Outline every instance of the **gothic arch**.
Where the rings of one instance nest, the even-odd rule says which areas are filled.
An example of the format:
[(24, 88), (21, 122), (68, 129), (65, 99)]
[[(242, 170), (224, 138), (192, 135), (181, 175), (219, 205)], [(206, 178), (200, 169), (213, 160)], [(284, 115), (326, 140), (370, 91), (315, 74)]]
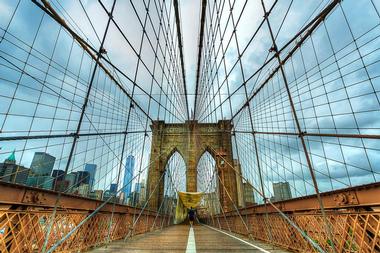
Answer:
[[(198, 158), (196, 169), (197, 167), (197, 191), (207, 192), (214, 191), (216, 190), (218, 177), (215, 173), (217, 173), (216, 168), (217, 163), (215, 157), (211, 152), (206, 149), (205, 149), (201, 156)], [(210, 182), (210, 180), (212, 181), (214, 182)]]
[(197, 167), (201, 158), (205, 153), (209, 153), (213, 158), (216, 162), (217, 158), (217, 154), (213, 151), (216, 149), (210, 147), (209, 145), (206, 145), (203, 149), (202, 148), (197, 156), (196, 165)]
[[(228, 164), (233, 164), (232, 145), (231, 133), (232, 127), (231, 121), (227, 120), (222, 120), (217, 123), (199, 123), (196, 121), (186, 121), (186, 123), (175, 123), (167, 124), (162, 121), (153, 121), (151, 126), (152, 132), (152, 140), (150, 162), (148, 173), (147, 192), (153, 194), (152, 199), (149, 203), (150, 208), (157, 209), (162, 201), (164, 189), (164, 183), (159, 181), (162, 175), (165, 171), (165, 167), (172, 154), (179, 152), (186, 163), (186, 191), (193, 192), (197, 191), (197, 167), (199, 160), (206, 150), (210, 153), (218, 165), (218, 172), (221, 176), (225, 186), (235, 202), (237, 199), (237, 194), (236, 177), (234, 169), (227, 166), (220, 166), (221, 156)], [(225, 195), (221, 195), (221, 199), (224, 199), (225, 210), (231, 210), (233, 207), (232, 201), (226, 199)], [(159, 184), (158, 190), (154, 193), (156, 184)]]
[(172, 147), (170, 152), (168, 153), (164, 156), (163, 168), (165, 171), (166, 166), (171, 158), (175, 153), (178, 153), (182, 158), (185, 163), (186, 166), (186, 161), (184, 156), (182, 152), (176, 147)]
[(165, 174), (164, 179), (164, 190), (163, 194), (166, 195), (174, 196), (176, 190), (182, 191), (186, 191), (186, 165), (185, 161), (183, 157), (177, 149), (173, 149), (170, 153), (164, 166), (164, 170)]

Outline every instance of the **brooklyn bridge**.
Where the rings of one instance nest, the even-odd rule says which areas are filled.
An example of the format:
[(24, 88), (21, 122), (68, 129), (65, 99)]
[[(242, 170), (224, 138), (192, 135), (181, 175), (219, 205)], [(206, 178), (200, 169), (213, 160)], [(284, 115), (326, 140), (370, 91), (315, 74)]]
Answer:
[(274, 252), (363, 253), (380, 252), (380, 0), (65, 0), (0, 0), (0, 253), (100, 252)]

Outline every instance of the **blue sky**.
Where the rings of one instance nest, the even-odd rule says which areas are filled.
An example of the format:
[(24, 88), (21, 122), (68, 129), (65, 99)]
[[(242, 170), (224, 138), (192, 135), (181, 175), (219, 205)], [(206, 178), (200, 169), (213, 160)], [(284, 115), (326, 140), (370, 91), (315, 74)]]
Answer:
[[(325, 20), (284, 66), (286, 76), (301, 128), (308, 133), (344, 133), (379, 134), (380, 125), (379, 82), (380, 69), (379, 38), (380, 31), (379, 2), (367, 0), (345, 0)], [(31, 2), (22, 0), (12, 18), (18, 1), (0, 0), (0, 65), (0, 111), (1, 137), (44, 134), (68, 134), (76, 130), (85, 95), (95, 63), (81, 48), (66, 31)], [(137, 69), (136, 49), (140, 48), (142, 29), (147, 1), (133, 1), (133, 6), (128, 1), (117, 1), (114, 17), (127, 39), (128, 43), (115, 25), (111, 24), (105, 43), (108, 58), (123, 72), (112, 71), (119, 83), (152, 118), (173, 122), (182, 122), (184, 108), (180, 74), (174, 71), (178, 67), (178, 51), (174, 26), (174, 12), (169, 0), (164, 7), (154, 1), (150, 2), (150, 13), (141, 49), (141, 60)], [(246, 85), (250, 97), (278, 64), (274, 59), (259, 74), (252, 75), (273, 54), (269, 52), (272, 44), (267, 24), (259, 28), (263, 13), (260, 1), (248, 1), (243, 10), (245, 0), (234, 1), (233, 12), (237, 40), (228, 40), (233, 34), (234, 29), (227, 2), (220, 13), (220, 25), (225, 33), (223, 42), (218, 33), (214, 43), (216, 51), (221, 45), (225, 51), (225, 64), (208, 66), (203, 58), (202, 87), (211, 91), (199, 99), (211, 105), (198, 108), (201, 122), (216, 121), (223, 117), (230, 118), (246, 101), (244, 89), (240, 88), (232, 98), (221, 104), (228, 96), (228, 91), (233, 92), (246, 80), (253, 75)], [(368, 139), (304, 137), (322, 191), (379, 181), (380, 145), (378, 140)], [(130, 117), (129, 131), (149, 130), (150, 121), (137, 107), (130, 109), (130, 101), (104, 72), (97, 70), (94, 80), (94, 84), (80, 133), (124, 131)], [(313, 193), (308, 170), (299, 138), (282, 136), (256, 135), (266, 191), (271, 194), (273, 181), (290, 181), (294, 197)], [(268, 83), (249, 103), (254, 130), (266, 132), (297, 132), (281, 73), (277, 72)], [(99, 169), (98, 188), (105, 188), (118, 177), (124, 135), (109, 135), (102, 137), (80, 137), (69, 171), (84, 169), (84, 163), (96, 163)], [(50, 1), (72, 28), (95, 48), (99, 48), (108, 16), (97, 1), (81, 1), (83, 8), (78, 1)], [(279, 48), (331, 1), (318, 1), (284, 0), (277, 3), (269, 18)], [(190, 109), (193, 109), (198, 42), (200, 1), (182, 0), (180, 6), (182, 22), (186, 79)], [(35, 151), (46, 151), (58, 158), (54, 169), (65, 169), (73, 138), (67, 138), (9, 141), (1, 142), (0, 159), (5, 159), (14, 148), (19, 163), (29, 166)], [(259, 182), (251, 134), (237, 134), (235, 140), (244, 174), (257, 187)], [(142, 170), (148, 166), (151, 137), (137, 132), (127, 136), (125, 153), (136, 156), (136, 168)], [(247, 107), (234, 120), (236, 130), (252, 131)], [(163, 19), (172, 28), (161, 32), (158, 40), (153, 40), (159, 31), (159, 8), (167, 10)], [(215, 25), (215, 20), (211, 21), (211, 12), (216, 9), (213, 2), (207, 6), (206, 23), (208, 33)], [(219, 63), (223, 60), (221, 50), (216, 53), (205, 47), (204, 51)], [(241, 52), (246, 48), (241, 59), (242, 71), (238, 63), (238, 46)], [(283, 59), (292, 47), (293, 42), (280, 55)], [(168, 42), (174, 51), (166, 51), (163, 45)], [(211, 32), (205, 36), (205, 45), (211, 41)], [(165, 32), (172, 35), (173, 40), (165, 41)], [(268, 9), (275, 1), (264, 1)], [(132, 79), (142, 88), (133, 88)], [(112, 1), (104, 1), (109, 11)], [(83, 9), (89, 14), (90, 23)], [(147, 178), (145, 171), (140, 178)], [(255, 39), (249, 42), (256, 31)], [(207, 116), (211, 109), (216, 111)], [(158, 102), (167, 105), (159, 107)], [(146, 93), (153, 95), (150, 100)]]

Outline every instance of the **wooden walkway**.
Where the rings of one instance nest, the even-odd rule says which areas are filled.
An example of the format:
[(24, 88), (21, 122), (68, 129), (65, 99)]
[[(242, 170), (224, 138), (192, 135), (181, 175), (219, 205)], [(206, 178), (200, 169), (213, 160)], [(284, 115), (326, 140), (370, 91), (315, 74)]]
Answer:
[[(250, 245), (243, 242), (237, 239), (207, 227), (198, 225), (194, 226), (194, 240), (189, 235), (189, 225), (175, 225), (161, 231), (157, 231), (141, 235), (138, 235), (125, 242), (122, 240), (113, 242), (106, 247), (97, 248), (90, 251), (91, 253), (132, 252), (146, 253), (151, 252), (185, 252), (189, 253), (198, 252), (239, 252), (284, 253), (289, 252), (258, 241), (249, 241)], [(195, 247), (192, 247), (191, 239), (195, 243)], [(256, 248), (252, 246), (253, 244)]]

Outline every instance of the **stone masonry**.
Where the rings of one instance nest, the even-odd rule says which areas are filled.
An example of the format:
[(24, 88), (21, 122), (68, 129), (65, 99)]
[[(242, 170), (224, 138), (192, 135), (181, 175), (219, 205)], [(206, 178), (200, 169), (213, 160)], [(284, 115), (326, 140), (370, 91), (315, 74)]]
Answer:
[(181, 154), (185, 162), (187, 171), (186, 186), (188, 192), (197, 192), (197, 165), (198, 161), (204, 152), (208, 151), (214, 158), (218, 169), (218, 173), (225, 187), (220, 182), (219, 185), (220, 200), (224, 210), (233, 210), (233, 204), (231, 198), (237, 204), (237, 185), (235, 171), (230, 167), (234, 165), (232, 151), (231, 131), (232, 125), (229, 120), (222, 120), (217, 123), (199, 123), (196, 121), (187, 121), (182, 124), (167, 124), (163, 121), (154, 121), (151, 126), (152, 132), (152, 141), (149, 172), (148, 170), (147, 197), (152, 194), (149, 204), (150, 210), (157, 210), (163, 200), (164, 188), (164, 180), (162, 180), (156, 188), (162, 174), (164, 173), (167, 162), (176, 151)]

